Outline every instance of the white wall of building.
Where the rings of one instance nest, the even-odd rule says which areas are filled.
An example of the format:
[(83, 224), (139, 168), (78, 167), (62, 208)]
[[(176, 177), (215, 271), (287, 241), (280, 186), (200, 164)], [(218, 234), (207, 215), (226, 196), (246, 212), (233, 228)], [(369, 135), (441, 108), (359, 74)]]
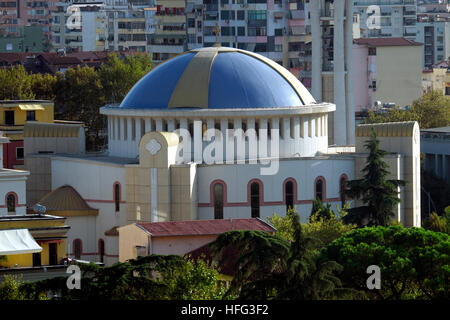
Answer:
[[(82, 239), (83, 243), (83, 252), (92, 253), (98, 252), (98, 239), (107, 240), (104, 232), (116, 226), (126, 225), (126, 203), (125, 196), (126, 192), (125, 175), (125, 169), (123, 165), (113, 163), (71, 158), (57, 157), (52, 159), (52, 190), (64, 185), (69, 185), (73, 187), (91, 207), (99, 210), (99, 214), (95, 219), (95, 229), (89, 229), (89, 235), (83, 234), (86, 238)], [(120, 211), (116, 212), (113, 191), (113, 187), (115, 182), (119, 182), (121, 186), (121, 198)], [(105, 253), (109, 255), (118, 255), (117, 248), (108, 248), (106, 240)], [(74, 222), (76, 229), (78, 222)], [(68, 221), (69, 226), (72, 221)], [(87, 246), (85, 252), (85, 242)], [(95, 231), (94, 235), (90, 234)]]
[(294, 178), (297, 184), (297, 199), (300, 203), (296, 205), (302, 220), (306, 221), (310, 214), (311, 202), (314, 198), (314, 184), (317, 177), (321, 176), (325, 178), (326, 184), (326, 199), (331, 200), (339, 205), (339, 180), (343, 173), (351, 180), (354, 175), (354, 160), (350, 157), (342, 157), (338, 158), (310, 159), (300, 159), (284, 160), (279, 162), (279, 172), (274, 175), (260, 175), (260, 165), (224, 165), (198, 166), (198, 219), (214, 219), (214, 206), (205, 206), (210, 203), (210, 189), (212, 181), (221, 180), (227, 184), (227, 197), (226, 202), (232, 206), (224, 206), (224, 218), (251, 218), (251, 213), (248, 196), (248, 183), (253, 179), (262, 180), (264, 193), (264, 204), (260, 207), (261, 218), (265, 219), (275, 213), (284, 215), (286, 211), (283, 196), (283, 183), (288, 178)]

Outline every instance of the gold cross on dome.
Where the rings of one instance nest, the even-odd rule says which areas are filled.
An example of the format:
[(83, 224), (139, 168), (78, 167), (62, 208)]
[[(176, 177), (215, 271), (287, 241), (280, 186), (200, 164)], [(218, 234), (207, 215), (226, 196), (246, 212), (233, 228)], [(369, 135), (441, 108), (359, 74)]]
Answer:
[(220, 30), (218, 26), (218, 24), (216, 21), (216, 25), (215, 27), (212, 31), (216, 36), (216, 45), (218, 45), (218, 36), (220, 32)]

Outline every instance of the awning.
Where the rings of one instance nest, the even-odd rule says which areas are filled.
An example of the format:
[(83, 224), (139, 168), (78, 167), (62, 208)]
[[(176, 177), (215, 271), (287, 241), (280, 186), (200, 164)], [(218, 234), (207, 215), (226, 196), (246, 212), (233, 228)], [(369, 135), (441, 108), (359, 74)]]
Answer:
[(19, 254), (36, 253), (42, 251), (42, 247), (39, 246), (29, 232), (28, 229), (12, 229), (10, 230), (0, 230), (0, 255), (10, 255)]
[(19, 108), (22, 110), (30, 111), (37, 110), (45, 110), (45, 109), (42, 105), (34, 104), (26, 104), (28, 105), (19, 104)]

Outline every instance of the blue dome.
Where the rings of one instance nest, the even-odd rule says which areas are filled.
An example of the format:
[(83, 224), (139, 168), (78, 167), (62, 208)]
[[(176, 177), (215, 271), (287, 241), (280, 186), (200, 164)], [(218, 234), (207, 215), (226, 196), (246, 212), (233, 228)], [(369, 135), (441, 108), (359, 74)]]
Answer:
[(252, 108), (294, 107), (314, 103), (314, 99), (307, 90), (290, 72), (271, 60), (251, 52), (230, 48), (212, 47), (187, 52), (158, 65), (140, 80), (130, 91), (120, 105), (121, 108), (140, 109), (197, 108), (225, 109), (234, 108), (244, 109)]

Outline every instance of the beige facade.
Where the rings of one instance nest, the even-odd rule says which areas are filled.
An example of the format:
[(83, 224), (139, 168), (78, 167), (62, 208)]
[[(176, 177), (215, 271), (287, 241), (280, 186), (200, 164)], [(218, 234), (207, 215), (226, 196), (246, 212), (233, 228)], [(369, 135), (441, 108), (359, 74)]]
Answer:
[(446, 89), (447, 68), (434, 68), (431, 70), (424, 70), (422, 73), (422, 89), (424, 94), (429, 91), (436, 90), (445, 95)]
[(127, 223), (140, 222), (152, 222), (178, 220), (192, 220), (197, 218), (196, 169), (195, 164), (175, 165), (177, 147), (179, 143), (179, 137), (175, 133), (163, 132), (149, 132), (142, 137), (139, 146), (139, 164), (126, 166)]
[(387, 103), (392, 102), (401, 107), (410, 106), (414, 100), (418, 99), (422, 94), (422, 83), (421, 79), (422, 71), (422, 46), (414, 45), (406, 46), (380, 46), (376, 47), (376, 90), (373, 94), (374, 101), (381, 101)]

